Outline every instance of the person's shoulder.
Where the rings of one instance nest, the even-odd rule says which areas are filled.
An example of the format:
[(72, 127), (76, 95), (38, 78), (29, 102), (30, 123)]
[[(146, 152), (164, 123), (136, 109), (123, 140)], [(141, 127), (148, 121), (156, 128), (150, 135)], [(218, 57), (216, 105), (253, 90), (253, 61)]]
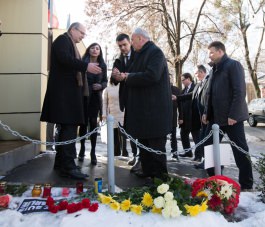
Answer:
[(64, 43), (69, 42), (69, 37), (65, 34), (67, 33), (65, 33), (60, 35), (54, 40), (54, 44)]
[(241, 67), (242, 66), (240, 62), (238, 60), (228, 57), (226, 61), (228, 67)]

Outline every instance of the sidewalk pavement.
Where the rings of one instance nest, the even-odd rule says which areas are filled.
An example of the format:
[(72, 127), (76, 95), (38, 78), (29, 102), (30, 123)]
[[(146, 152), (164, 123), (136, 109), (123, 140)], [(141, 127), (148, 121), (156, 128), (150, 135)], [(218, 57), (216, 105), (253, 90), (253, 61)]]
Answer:
[[(20, 183), (32, 185), (37, 183), (42, 184), (49, 183), (54, 187), (74, 187), (79, 180), (61, 177), (53, 169), (54, 160), (55, 156), (55, 152), (50, 151), (41, 154), (24, 164), (14, 169), (0, 180), (6, 181), (9, 183), (20, 184)], [(94, 187), (94, 179), (97, 177), (103, 177), (103, 188), (108, 188), (107, 145), (101, 142), (100, 136), (98, 136), (96, 151), (98, 162), (96, 166), (91, 165), (89, 157), (90, 145), (90, 141), (86, 140), (86, 154), (84, 162), (79, 162), (76, 160), (77, 165), (81, 166), (81, 171), (89, 175), (88, 179), (83, 181), (84, 187)], [(167, 149), (168, 169), (170, 176), (178, 176), (186, 178), (203, 178), (208, 176), (205, 171), (200, 169), (196, 169), (192, 166), (197, 163), (188, 158), (180, 158), (180, 161), (172, 160), (170, 152), (170, 141), (168, 141), (166, 147)], [(115, 186), (123, 190), (132, 187), (140, 187), (146, 184), (146, 179), (140, 178), (129, 172), (131, 167), (127, 165), (128, 158), (120, 156), (115, 157)], [(233, 179), (237, 180), (238, 172), (237, 168), (229, 167), (230, 168), (225, 168), (224, 175), (231, 177)], [(130, 144), (127, 140), (127, 149), (131, 157), (131, 151)], [(78, 152), (80, 147), (80, 143), (76, 143), (77, 151)], [(182, 148), (178, 140), (179, 150), (183, 149)]]

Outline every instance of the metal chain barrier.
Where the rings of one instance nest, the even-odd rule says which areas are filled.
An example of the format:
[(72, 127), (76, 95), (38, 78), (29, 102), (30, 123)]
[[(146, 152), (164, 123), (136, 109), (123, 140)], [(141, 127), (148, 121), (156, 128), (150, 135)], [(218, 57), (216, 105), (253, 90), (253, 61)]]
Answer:
[[(121, 132), (131, 141), (137, 145), (135, 146), (137, 146), (146, 150), (150, 152), (152, 152), (158, 154), (163, 155), (167, 154), (167, 152), (166, 153), (158, 150), (155, 150), (151, 148), (147, 147), (140, 143), (125, 131), (123, 127), (118, 123), (118, 126)], [(190, 148), (181, 150), (182, 151), (168, 152), (168, 153), (173, 154), (178, 154), (178, 152), (185, 152), (192, 151), (192, 149), (195, 149), (206, 142), (212, 135), (213, 133), (212, 129), (207, 136), (202, 140), (201, 141)]]
[(22, 140), (30, 142), (34, 144), (50, 145), (50, 146), (55, 145), (55, 146), (62, 145), (66, 145), (77, 142), (83, 139), (86, 139), (86, 137), (90, 137), (93, 134), (98, 132), (100, 128), (104, 126), (107, 123), (103, 123), (98, 127), (93, 130), (94, 131), (89, 132), (83, 136), (82, 137), (78, 137), (75, 139), (59, 142), (44, 142), (39, 140), (35, 140), (30, 138), (26, 136), (21, 135), (20, 133), (16, 131), (11, 129), (8, 125), (4, 124), (0, 119), (0, 127), (1, 125), (3, 129), (9, 132), (13, 135), (17, 137), (20, 137)]
[[(39, 144), (51, 146), (53, 145), (57, 146), (62, 145), (67, 145), (73, 143), (78, 142), (83, 139), (85, 139), (93, 134), (98, 132), (106, 123), (107, 122), (102, 122), (97, 128), (81, 137), (78, 137), (75, 139), (59, 142), (44, 142), (39, 140), (35, 140), (28, 137), (29, 136), (24, 136), (20, 134), (20, 133), (16, 131), (11, 129), (8, 125), (4, 124), (0, 119), (0, 126), (5, 130), (9, 132), (14, 136), (16, 137), (20, 137), (22, 140), (30, 142), (34, 144)], [(125, 131), (123, 127), (118, 123), (120, 122), (116, 122), (120, 130), (128, 139), (134, 143), (139, 147), (148, 151), (151, 152), (162, 155), (167, 153), (147, 147), (140, 143)], [(203, 144), (213, 135), (213, 131), (211, 130), (207, 136), (202, 140), (201, 141), (190, 148), (181, 150), (179, 151), (172, 152), (168, 152), (168, 153), (177, 155), (180, 152), (186, 152), (191, 151), (196, 148)], [(238, 146), (232, 141), (229, 138), (223, 131), (219, 129), (221, 135), (233, 146), (243, 153), (248, 156), (250, 156), (249, 152), (245, 151), (245, 150)]]
[(237, 148), (237, 149), (243, 153), (248, 156), (250, 156), (249, 152), (246, 151), (240, 147), (236, 145), (236, 143), (230, 140), (228, 136), (220, 129), (219, 130), (220, 134), (224, 136), (222, 137), (226, 139), (226, 141), (227, 141), (233, 146)]

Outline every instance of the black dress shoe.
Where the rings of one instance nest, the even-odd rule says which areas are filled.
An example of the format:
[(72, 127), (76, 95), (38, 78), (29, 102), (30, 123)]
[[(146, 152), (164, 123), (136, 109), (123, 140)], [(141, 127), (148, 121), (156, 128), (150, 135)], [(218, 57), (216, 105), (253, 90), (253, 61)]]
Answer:
[(93, 165), (97, 165), (97, 159), (95, 158), (93, 159), (91, 159), (91, 164)]
[(175, 159), (179, 161), (179, 158), (177, 154), (176, 153), (172, 155), (172, 159)]
[(145, 178), (152, 177), (154, 176), (141, 172), (143, 171), (137, 171), (133, 173), (135, 174), (135, 175), (140, 178)]
[(200, 162), (202, 163), (196, 164), (193, 166), (197, 169), (204, 169), (204, 162)]
[(140, 159), (138, 158), (136, 161), (136, 162), (130, 170), (130, 172), (135, 173), (133, 172), (141, 171), (142, 170), (141, 163)]
[(134, 157), (130, 159), (127, 163), (128, 165), (133, 166), (136, 162), (136, 157)]
[(81, 173), (81, 171), (77, 169), (67, 170), (64, 169), (60, 171), (60, 175), (63, 177), (67, 177), (75, 179), (87, 179), (85, 178), (90, 177), (86, 174)]
[(193, 161), (200, 162), (201, 162), (201, 158), (199, 157), (194, 157)]
[(187, 152), (183, 154), (179, 154), (180, 157), (192, 157), (193, 155), (191, 151)]
[(79, 162), (83, 162), (84, 160), (84, 156), (78, 156), (78, 160)]

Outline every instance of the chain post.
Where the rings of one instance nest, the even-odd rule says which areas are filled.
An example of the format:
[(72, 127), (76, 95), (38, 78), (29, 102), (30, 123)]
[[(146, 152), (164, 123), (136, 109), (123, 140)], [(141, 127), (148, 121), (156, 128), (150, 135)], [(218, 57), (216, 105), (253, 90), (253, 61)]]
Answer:
[(108, 115), (107, 118), (107, 144), (108, 162), (108, 189), (109, 193), (115, 193), (115, 174), (114, 169), (115, 171), (114, 164), (114, 133), (113, 129), (114, 123), (114, 118), (112, 115)]
[(212, 125), (213, 135), (213, 149), (214, 163), (215, 175), (221, 175), (221, 167), (220, 156), (220, 152), (219, 135), (219, 125), (215, 124)]

